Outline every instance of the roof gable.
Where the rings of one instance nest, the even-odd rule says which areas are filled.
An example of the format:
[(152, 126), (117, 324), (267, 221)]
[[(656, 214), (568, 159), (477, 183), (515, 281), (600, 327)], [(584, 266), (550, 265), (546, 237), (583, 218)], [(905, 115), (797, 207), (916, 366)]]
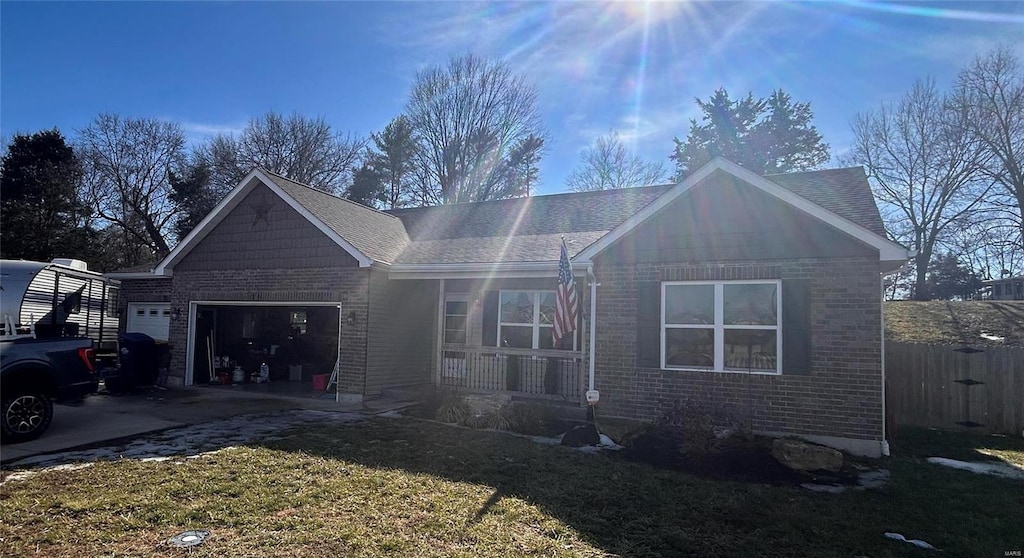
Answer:
[[(730, 161), (719, 157), (699, 169), (684, 181), (673, 187), (656, 200), (633, 215), (603, 237), (576, 255), (574, 259), (581, 261), (588, 261), (659, 212), (680, 196), (716, 173), (725, 173), (756, 187), (799, 210), (820, 220), (878, 250), (880, 259), (885, 262), (905, 262), (908, 256), (906, 248), (887, 239), (884, 235), (884, 231), (876, 232), (869, 228), (871, 219), (867, 217), (867, 226), (853, 221), (796, 193), (779, 182), (780, 178), (788, 175), (776, 175), (769, 178), (760, 176)], [(834, 183), (832, 188), (823, 188), (821, 194), (815, 194), (825, 202), (842, 211), (867, 213), (860, 204), (851, 204), (860, 194), (854, 193), (841, 204), (826, 200), (827, 194), (836, 187)], [(798, 176), (793, 179), (781, 178), (788, 186), (810, 192), (808, 177)], [(825, 171), (816, 171), (812, 173), (793, 173), (799, 175), (810, 175)], [(875, 206), (868, 190), (869, 204)], [(851, 169), (838, 169), (845, 172)]]
[(155, 274), (166, 275), (257, 185), (262, 183), (364, 267), (376, 262), (402, 266), (446, 266), (468, 264), (511, 264), (556, 262), (563, 235), (572, 257), (578, 261), (588, 261), (634, 227), (651, 217), (687, 190), (719, 171), (756, 187), (779, 200), (879, 250), (882, 260), (905, 262), (907, 249), (888, 240), (862, 168), (834, 169), (762, 177), (719, 157), (679, 184), (539, 196), (452, 205), (380, 211), (320, 191), (259, 168), (253, 171), (156, 267)]
[(349, 200), (332, 195), (272, 173), (265, 172), (266, 176), (285, 193), (302, 206), (313, 217), (374, 261), (385, 263), (392, 263), (410, 241), (402, 222), (396, 217)]
[[(390, 216), (299, 184), (261, 169), (253, 169), (189, 234), (155, 267), (155, 275), (168, 275), (178, 263), (214, 229), (253, 189), (262, 184), (359, 262), (359, 267), (367, 267), (375, 261), (390, 262), (389, 257), (402, 249), (393, 245), (395, 238), (400, 242), (402, 238), (407, 238), (398, 220)], [(378, 249), (377, 242), (366, 234), (356, 234), (360, 227), (372, 234), (378, 228), (384, 230), (384, 234), (380, 235), (382, 248)]]

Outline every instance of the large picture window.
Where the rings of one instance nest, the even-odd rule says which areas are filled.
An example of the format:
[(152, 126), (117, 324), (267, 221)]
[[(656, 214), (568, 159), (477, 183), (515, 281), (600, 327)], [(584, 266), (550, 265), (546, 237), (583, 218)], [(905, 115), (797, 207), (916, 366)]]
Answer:
[(556, 298), (555, 291), (514, 290), (502, 290), (499, 295), (498, 328), (498, 338), (500, 346), (531, 349), (553, 349), (552, 331), (555, 316)]
[(674, 282), (662, 283), (661, 368), (777, 374), (781, 372), (781, 283), (777, 280), (760, 281)]

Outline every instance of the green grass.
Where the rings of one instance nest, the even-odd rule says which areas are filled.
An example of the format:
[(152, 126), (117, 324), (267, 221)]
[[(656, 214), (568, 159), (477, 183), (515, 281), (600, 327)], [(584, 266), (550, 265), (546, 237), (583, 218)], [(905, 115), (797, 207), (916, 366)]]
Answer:
[[(885, 303), (886, 339), (893, 341), (911, 343), (962, 344), (982, 346), (1024, 346), (1024, 301), (897, 301)], [(983, 333), (1004, 338), (1003, 341), (994, 341), (980, 337)]]
[(883, 491), (814, 494), (802, 489), (710, 481), (630, 462), (614, 454), (590, 455), (564, 448), (540, 445), (521, 438), (406, 419), (377, 419), (360, 424), (296, 430), (291, 437), (267, 445), (232, 449), (195, 459), (161, 462), (117, 461), (73, 471), (49, 471), (25, 480), (7, 482), (0, 491), (0, 554), (18, 556), (184, 555), (162, 544), (168, 537), (188, 529), (210, 529), (214, 535), (189, 556), (689, 556), (927, 556), (924, 550), (883, 538), (885, 530), (934, 543), (947, 556), (1003, 556), (1004, 551), (1024, 548), (1019, 510), (1024, 509), (1024, 483), (990, 478), (922, 462), (934, 451), (965, 453), (994, 446), (1015, 463), (1024, 458), (1021, 440), (934, 436), (931, 432), (906, 430), (906, 440), (893, 442), (902, 452), (885, 463), (894, 477)]

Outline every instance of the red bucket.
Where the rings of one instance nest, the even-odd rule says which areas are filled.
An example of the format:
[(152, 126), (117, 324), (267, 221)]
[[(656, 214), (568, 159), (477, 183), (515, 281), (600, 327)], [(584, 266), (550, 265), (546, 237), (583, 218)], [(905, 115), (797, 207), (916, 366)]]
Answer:
[(329, 381), (330, 375), (326, 374), (313, 374), (312, 377), (313, 387), (314, 391), (326, 391)]

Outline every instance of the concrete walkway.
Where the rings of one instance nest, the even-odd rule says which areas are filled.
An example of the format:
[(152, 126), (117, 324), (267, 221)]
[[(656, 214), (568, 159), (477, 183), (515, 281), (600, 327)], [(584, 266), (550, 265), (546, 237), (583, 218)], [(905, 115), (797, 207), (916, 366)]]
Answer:
[(127, 395), (93, 395), (76, 405), (55, 405), (54, 418), (50, 428), (39, 439), (19, 444), (0, 445), (0, 461), (5, 466), (18, 466), (18, 462), (39, 460), (29, 458), (48, 454), (65, 453), (76, 448), (93, 447), (107, 443), (112, 444), (153, 432), (247, 415), (260, 415), (286, 411), (301, 410), (374, 414), (407, 406), (411, 402), (381, 399), (355, 404), (340, 404), (331, 399), (306, 397), (302, 398), (232, 389), (195, 387), (171, 389), (144, 388)]

